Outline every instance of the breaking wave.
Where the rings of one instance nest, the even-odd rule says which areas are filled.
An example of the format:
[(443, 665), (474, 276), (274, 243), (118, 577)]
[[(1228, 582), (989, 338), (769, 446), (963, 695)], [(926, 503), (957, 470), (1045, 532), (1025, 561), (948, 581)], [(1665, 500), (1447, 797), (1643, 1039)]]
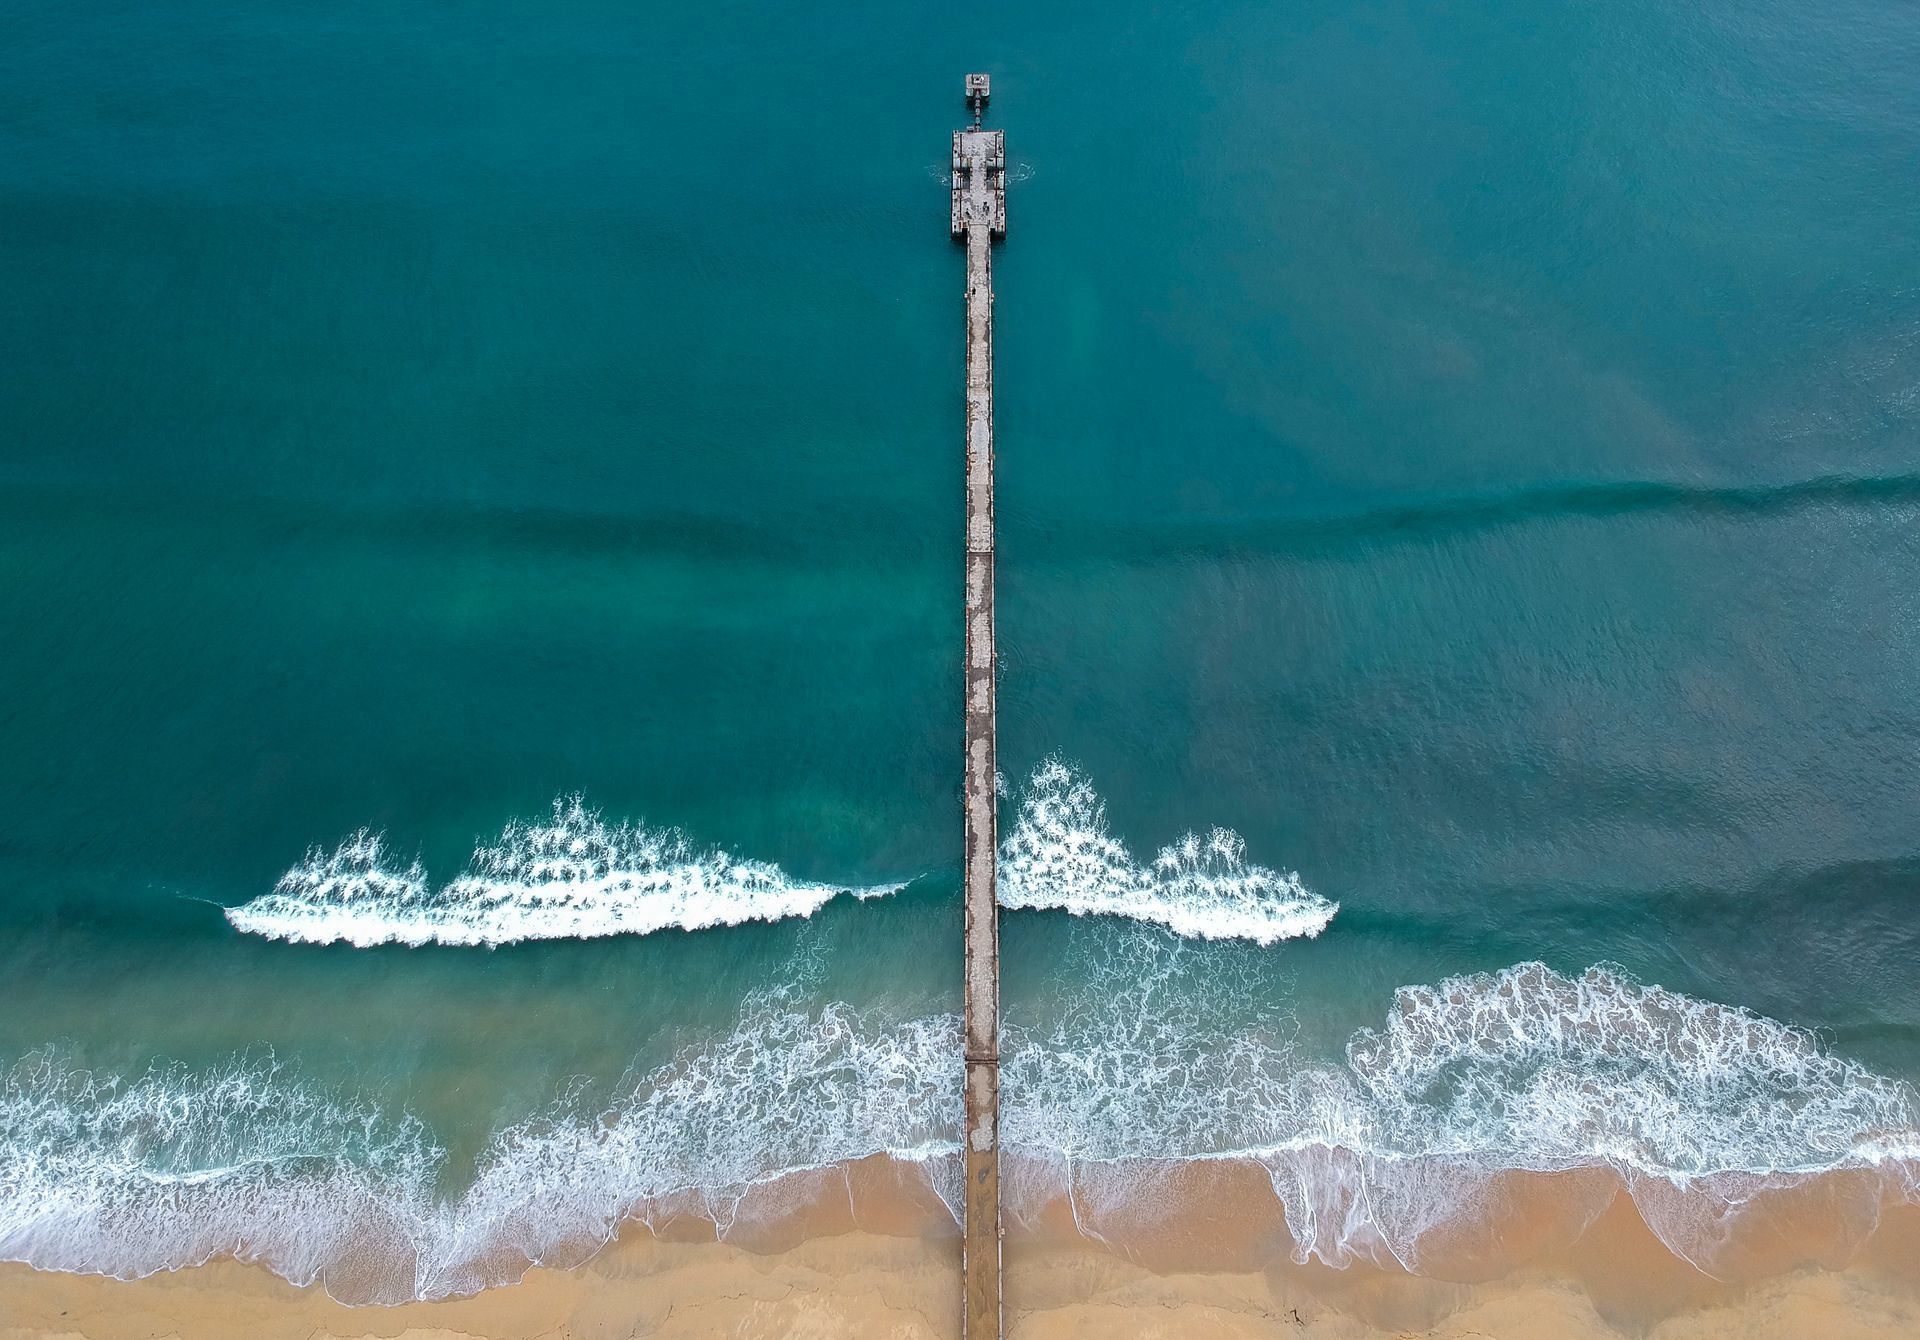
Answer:
[[(1176, 956), (1135, 956), (1133, 996), (1161, 1002), (1152, 1013), (1112, 1010), (1118, 978), (1095, 982), (1047, 1035), (1003, 1060), (1007, 1142), (1028, 1158), (1009, 1195), (1009, 1215), (1032, 1224), (1063, 1199), (1082, 1233), (1097, 1239), (1149, 1238), (1233, 1181), (1220, 1168), (1254, 1173), (1296, 1260), (1433, 1270), (1464, 1242), (1492, 1250), (1500, 1222), (1520, 1217), (1532, 1181), (1535, 1219), (1523, 1235), (1537, 1250), (1576, 1239), (1623, 1191), (1668, 1249), (1707, 1273), (1738, 1273), (1755, 1259), (1756, 1244), (1783, 1238), (1779, 1217), (1805, 1211), (1809, 1188), (1818, 1186), (1824, 1248), (1841, 1260), (1877, 1222), (1883, 1206), (1920, 1200), (1920, 1113), (1912, 1088), (1824, 1050), (1813, 1033), (1745, 1011), (1638, 983), (1608, 964), (1569, 978), (1537, 962), (1398, 990), (1384, 1026), (1355, 1033), (1340, 1065), (1303, 1058), (1283, 1018), (1221, 1030), (1220, 1005)], [(1214, 1166), (1216, 1184), (1197, 1190), (1194, 1168)]]
[(733, 1034), (626, 1082), (613, 1102), (590, 1110), (571, 1100), (497, 1133), (461, 1194), (445, 1195), (448, 1156), (416, 1118), (385, 1116), (377, 1105), (316, 1090), (267, 1057), (208, 1072), (161, 1066), (128, 1083), (95, 1075), (48, 1051), (26, 1057), (0, 1083), (0, 1257), (47, 1268), (137, 1277), (231, 1254), (351, 1303), (387, 1303), (468, 1293), (519, 1277), (532, 1264), (572, 1265), (605, 1243), (623, 1220), (702, 1215), (727, 1236), (759, 1189), (803, 1173), (886, 1151), (905, 1166), (924, 1168), (923, 1185), (933, 1205), (957, 1204), (958, 1187), (939, 1157), (954, 1150), (960, 1088), (947, 1080), (956, 1055), (957, 1020), (931, 1017), (886, 1028), (839, 1004), (808, 1012), (772, 995), (752, 1001)]
[[(418, 860), (398, 860), (381, 834), (361, 829), (332, 851), (314, 848), (265, 895), (225, 911), (228, 922), (243, 932), (304, 944), (495, 946), (529, 940), (586, 938), (807, 917), (843, 892), (864, 899), (895, 892), (904, 885), (853, 888), (795, 880), (775, 865), (696, 847), (677, 829), (656, 830), (628, 822), (611, 825), (577, 795), (556, 799), (548, 823), (510, 822), (494, 843), (477, 847), (465, 875), (436, 889)], [(1226, 828), (1187, 834), (1143, 865), (1107, 829), (1104, 805), (1084, 775), (1051, 759), (1034, 772), (1000, 853), (998, 898), (1009, 909), (1063, 909), (1075, 915), (1107, 915), (1154, 923), (1191, 939), (1245, 939), (1261, 945), (1320, 933), (1338, 907), (1308, 889), (1297, 876), (1246, 862), (1243, 839)]]
[[(1869, 1231), (1883, 1205), (1920, 1199), (1920, 1140), (1913, 1090), (1828, 1052), (1805, 1030), (1635, 981), (1604, 965), (1572, 978), (1535, 963), (1398, 991), (1384, 1025), (1354, 1034), (1341, 1061), (1307, 1057), (1282, 1016), (1215, 1030), (1227, 1015), (1183, 941), (1137, 927), (1114, 964), (1135, 973), (1126, 1011), (1096, 982), (1046, 1029), (1009, 1030), (1003, 1042), (1005, 1196), (1010, 1232), (1029, 1232), (1063, 1203), (1082, 1234), (1105, 1241), (1149, 1240), (1196, 1207), (1195, 1177), (1250, 1177), (1267, 1209), (1234, 1208), (1234, 1233), (1268, 1213), (1293, 1259), (1428, 1268), (1511, 1211), (1515, 1176), (1550, 1175), (1557, 1233), (1575, 1236), (1622, 1191), (1673, 1252), (1708, 1271), (1734, 1270), (1744, 1247), (1778, 1229), (1769, 1209), (1817, 1185), (1839, 1240)], [(517, 1278), (529, 1264), (572, 1265), (608, 1240), (622, 1221), (703, 1216), (720, 1236), (743, 1240), (794, 1186), (852, 1199), (851, 1164), (888, 1155), (926, 1212), (944, 1221), (958, 1203), (959, 1021), (946, 1015), (891, 1022), (841, 1005), (807, 1008), (791, 995), (760, 995), (730, 1034), (623, 1083), (610, 1103), (565, 1102), (496, 1134), (460, 1193), (447, 1193), (448, 1157), (419, 1121), (313, 1091), (267, 1059), (206, 1073), (163, 1067), (127, 1084), (94, 1076), (48, 1053), (21, 1061), (0, 1088), (0, 1255), (43, 1267), (136, 1276), (232, 1253), (353, 1302), (448, 1296)]]
[(465, 875), (435, 890), (417, 859), (402, 868), (379, 835), (362, 829), (331, 853), (316, 848), (282, 877), (272, 892), (226, 912), (227, 919), (241, 931), (289, 941), (316, 943), (494, 946), (528, 940), (643, 935), (669, 927), (690, 930), (808, 916), (845, 891), (865, 898), (895, 891), (898, 885), (856, 890), (792, 879), (777, 866), (695, 846), (676, 829), (656, 830), (628, 822), (611, 825), (578, 796), (556, 798), (549, 822), (510, 822), (493, 844), (477, 847)]
[(1240, 835), (1216, 826), (1205, 838), (1189, 832), (1144, 866), (1108, 831), (1104, 805), (1084, 775), (1052, 758), (1038, 767), (1026, 787), (1018, 817), (1000, 848), (998, 901), (1004, 908), (1061, 908), (1075, 915), (1112, 915), (1155, 923), (1191, 939), (1246, 939), (1265, 946), (1289, 938), (1317, 936), (1333, 918), (1338, 906), (1308, 890), (1298, 876), (1247, 863)]

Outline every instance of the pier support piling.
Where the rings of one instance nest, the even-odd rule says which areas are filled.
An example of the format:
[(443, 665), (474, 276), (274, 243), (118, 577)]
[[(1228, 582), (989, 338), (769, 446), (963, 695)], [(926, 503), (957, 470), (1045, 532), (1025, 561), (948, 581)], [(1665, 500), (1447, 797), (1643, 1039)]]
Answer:
[(998, 1340), (1002, 1327), (999, 1174), (998, 930), (996, 897), (997, 803), (994, 614), (994, 494), (991, 246), (1005, 234), (1005, 157), (1003, 132), (980, 128), (990, 91), (987, 74), (969, 74), (964, 85), (975, 124), (953, 135), (952, 235), (966, 246), (966, 555), (964, 680), (965, 1130), (966, 1188), (963, 1205), (964, 1340)]

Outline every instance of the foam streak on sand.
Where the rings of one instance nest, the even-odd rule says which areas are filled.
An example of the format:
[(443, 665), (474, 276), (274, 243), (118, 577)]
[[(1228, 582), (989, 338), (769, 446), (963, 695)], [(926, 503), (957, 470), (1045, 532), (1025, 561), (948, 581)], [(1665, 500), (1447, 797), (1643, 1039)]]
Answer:
[[(1634, 983), (1606, 967), (1569, 979), (1535, 963), (1400, 991), (1384, 1027), (1355, 1035), (1344, 1064), (1305, 1058), (1275, 1030), (1195, 1028), (1178, 951), (1158, 960), (1154, 1013), (1087, 1008), (1043, 1036), (1009, 1029), (1004, 1048), (1009, 1227), (1026, 1232), (1064, 1200), (1088, 1237), (1146, 1238), (1187, 1212), (1176, 1172), (1238, 1163), (1265, 1178), (1295, 1258), (1422, 1269), (1499, 1219), (1516, 1176), (1554, 1175), (1559, 1221), (1575, 1234), (1624, 1189), (1668, 1248), (1706, 1270), (1727, 1269), (1768, 1225), (1769, 1209), (1818, 1184), (1841, 1249), (1871, 1228), (1884, 1205), (1920, 1199), (1920, 1130), (1910, 1089), (1824, 1051), (1810, 1034), (1745, 1012)], [(445, 1195), (446, 1157), (418, 1122), (314, 1091), (267, 1062), (207, 1073), (168, 1068), (119, 1084), (41, 1054), (14, 1067), (0, 1096), (0, 1256), (49, 1268), (139, 1275), (233, 1253), (354, 1302), (462, 1294), (519, 1277), (530, 1264), (573, 1264), (606, 1242), (624, 1219), (704, 1218), (729, 1238), (795, 1211), (794, 1198), (849, 1190), (811, 1174), (881, 1155), (916, 1178), (922, 1206), (955, 1205), (960, 1101), (957, 1019), (943, 1015), (890, 1024), (840, 1004), (814, 1008), (771, 994), (750, 1001), (733, 1033), (650, 1071), (592, 1110), (564, 1103), (497, 1134), (460, 1195)]]
[(1190, 832), (1143, 867), (1108, 831), (1104, 805), (1086, 778), (1059, 760), (1049, 760), (1036, 769), (1024, 794), (1018, 818), (1001, 848), (999, 902), (1006, 908), (1061, 908), (1075, 915), (1114, 915), (1157, 923), (1191, 939), (1246, 939), (1264, 945), (1291, 938), (1316, 936), (1332, 920), (1338, 906), (1309, 891), (1297, 876), (1246, 863), (1242, 838), (1217, 826), (1204, 838)]
[(434, 891), (418, 861), (400, 869), (379, 837), (362, 829), (330, 854), (317, 848), (283, 876), (271, 893), (226, 912), (235, 928), (271, 938), (309, 943), (493, 946), (535, 939), (581, 939), (679, 928), (688, 930), (809, 916), (843, 891), (872, 898), (899, 886), (855, 890), (791, 879), (775, 865), (697, 848), (677, 829), (656, 830), (632, 823), (609, 824), (577, 796), (556, 799), (549, 823), (510, 822), (495, 843), (478, 846), (465, 875)]

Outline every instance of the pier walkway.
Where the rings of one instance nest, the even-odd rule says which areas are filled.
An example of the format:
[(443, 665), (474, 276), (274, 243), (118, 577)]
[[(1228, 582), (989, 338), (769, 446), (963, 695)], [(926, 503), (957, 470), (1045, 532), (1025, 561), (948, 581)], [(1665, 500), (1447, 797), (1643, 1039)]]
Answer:
[(966, 246), (966, 554), (964, 684), (965, 1123), (964, 1274), (963, 1338), (978, 1340), (1001, 1336), (1001, 1230), (999, 1193), (997, 831), (994, 569), (995, 564), (991, 246), (1005, 234), (1005, 134), (980, 127), (990, 90), (987, 74), (968, 74), (965, 85), (974, 126), (953, 134), (952, 235)]

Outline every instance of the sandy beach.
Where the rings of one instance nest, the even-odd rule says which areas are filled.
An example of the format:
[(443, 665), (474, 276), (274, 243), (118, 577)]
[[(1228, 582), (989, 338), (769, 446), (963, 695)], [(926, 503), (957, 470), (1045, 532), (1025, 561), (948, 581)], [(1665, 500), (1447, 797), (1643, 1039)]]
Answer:
[[(1896, 1212), (1843, 1269), (1800, 1268), (1741, 1283), (1716, 1282), (1664, 1253), (1624, 1201), (1606, 1214), (1569, 1252), (1493, 1279), (1460, 1284), (1367, 1267), (1342, 1270), (1284, 1265), (1245, 1271), (1151, 1270), (1092, 1244), (1032, 1238), (1008, 1242), (1008, 1334), (1030, 1338), (1310, 1336), (1336, 1340), (1431, 1336), (1435, 1340), (1597, 1340), (1618, 1335), (1673, 1340), (1822, 1337), (1837, 1340), (1920, 1336), (1920, 1213)], [(669, 1240), (637, 1227), (577, 1269), (534, 1269), (520, 1282), (467, 1298), (390, 1307), (347, 1307), (317, 1288), (295, 1288), (259, 1267), (228, 1260), (131, 1282), (0, 1265), (0, 1340), (372, 1340), (624, 1340), (628, 1337), (867, 1336), (927, 1340), (958, 1335), (957, 1242), (950, 1234), (911, 1236), (855, 1230), (810, 1237), (778, 1251), (755, 1252), (730, 1243)]]

